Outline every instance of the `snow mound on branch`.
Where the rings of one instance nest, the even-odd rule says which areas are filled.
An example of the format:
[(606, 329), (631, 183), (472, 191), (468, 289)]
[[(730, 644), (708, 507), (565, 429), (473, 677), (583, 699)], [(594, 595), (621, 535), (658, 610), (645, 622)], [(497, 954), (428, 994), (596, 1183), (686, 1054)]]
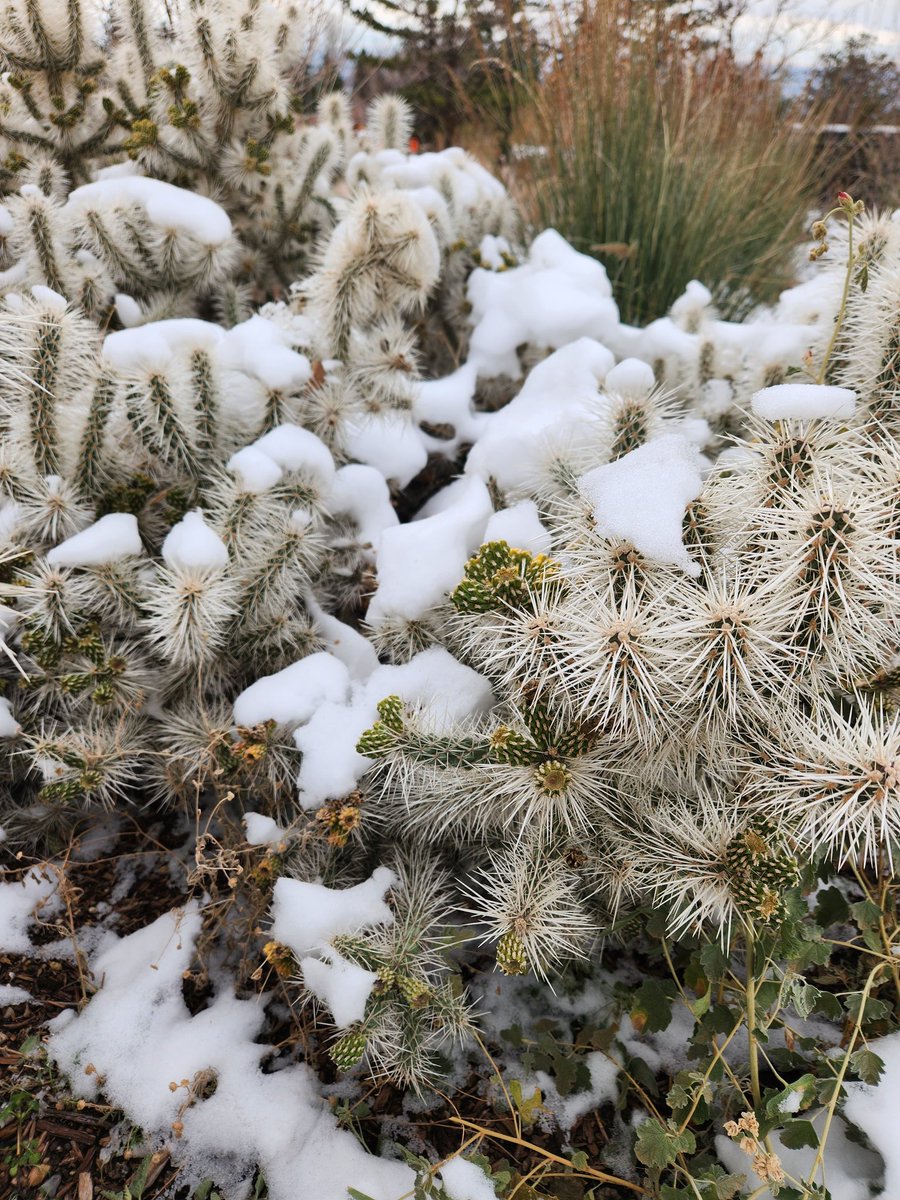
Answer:
[(582, 491), (592, 504), (598, 532), (605, 537), (627, 539), (650, 561), (679, 567), (691, 576), (699, 576), (701, 568), (688, 555), (682, 540), (682, 525), (686, 506), (700, 494), (702, 487), (699, 451), (681, 434), (666, 434), (648, 442), (614, 462), (602, 465), (580, 477), (579, 483)]
[(128, 513), (110, 513), (49, 551), (46, 556), (48, 564), (62, 566), (93, 566), (104, 565), (142, 554), (143, 550), (136, 517)]
[(854, 416), (857, 396), (855, 392), (845, 388), (812, 384), (781, 384), (762, 389), (753, 395), (751, 402), (753, 413), (767, 420), (798, 419), (802, 420), (835, 418), (848, 419)]
[(582, 337), (603, 339), (619, 325), (618, 311), (604, 267), (597, 260), (576, 251), (554, 230), (548, 229), (534, 239), (525, 264), (501, 273), (477, 268), (470, 277), (467, 292), (474, 327), (471, 339), (470, 360), (476, 363), (480, 377), (505, 376), (515, 379), (522, 374), (516, 350), (525, 343), (537, 349), (555, 350)]
[(316, 808), (327, 800), (347, 796), (373, 763), (355, 750), (362, 733), (377, 719), (377, 703), (388, 695), (398, 695), (407, 703), (427, 710), (432, 727), (438, 733), (475, 714), (486, 711), (494, 701), (490, 685), (483, 676), (461, 663), (441, 647), (430, 647), (402, 665), (378, 665), (365, 680), (354, 683), (347, 703), (322, 703), (310, 720), (295, 731), (294, 740), (303, 757), (298, 777), (299, 802), (304, 809)]
[(384, 895), (395, 880), (393, 873), (385, 867), (378, 867), (367, 881), (345, 889), (333, 889), (320, 884), (282, 877), (276, 883), (273, 894), (273, 935), (276, 940), (288, 946), (297, 957), (321, 948), (334, 936), (356, 932), (373, 925), (393, 923), (393, 913), (384, 900)]
[(225, 210), (209, 198), (160, 180), (136, 175), (104, 177), (75, 189), (68, 196), (66, 208), (75, 213), (98, 206), (112, 209), (135, 204), (143, 209), (149, 222), (161, 229), (187, 234), (206, 246), (220, 246), (230, 238), (232, 230), (231, 222)]

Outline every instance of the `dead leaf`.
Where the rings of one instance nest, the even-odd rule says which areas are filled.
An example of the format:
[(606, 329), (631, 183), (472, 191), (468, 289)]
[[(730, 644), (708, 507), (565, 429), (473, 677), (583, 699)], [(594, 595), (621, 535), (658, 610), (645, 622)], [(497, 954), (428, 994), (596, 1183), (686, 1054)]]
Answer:
[(613, 242), (607, 243), (595, 244), (590, 247), (591, 253), (602, 253), (620, 259), (630, 259), (635, 257), (639, 248), (636, 243)]

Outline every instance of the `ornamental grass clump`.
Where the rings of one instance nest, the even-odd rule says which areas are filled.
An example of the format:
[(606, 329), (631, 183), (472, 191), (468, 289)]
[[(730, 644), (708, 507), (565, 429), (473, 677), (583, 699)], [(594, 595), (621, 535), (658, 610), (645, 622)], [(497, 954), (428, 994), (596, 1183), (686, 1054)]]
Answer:
[(691, 29), (699, 6), (685, 6), (676, 13), (636, 0), (596, 0), (552, 21), (550, 62), (527, 89), (529, 98), (519, 113), (516, 138), (541, 149), (518, 168), (521, 195), (536, 224), (560, 230), (580, 251), (598, 256), (607, 268), (624, 320), (641, 324), (665, 314), (692, 278), (710, 285), (723, 312), (731, 316), (745, 315), (755, 303), (772, 301), (791, 280), (791, 254), (802, 234), (807, 212), (817, 202), (817, 133), (824, 113), (792, 111), (762, 61), (741, 66), (711, 31)]

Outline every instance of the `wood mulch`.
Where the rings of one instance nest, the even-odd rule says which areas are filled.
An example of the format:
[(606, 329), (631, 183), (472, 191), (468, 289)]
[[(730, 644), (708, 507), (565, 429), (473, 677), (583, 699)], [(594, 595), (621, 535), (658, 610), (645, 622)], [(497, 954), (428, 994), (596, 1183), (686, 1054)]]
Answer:
[[(32, 998), (25, 1002), (0, 1008), (0, 1200), (101, 1200), (105, 1198), (143, 1200), (186, 1200), (189, 1193), (179, 1186), (179, 1169), (164, 1150), (145, 1163), (146, 1148), (121, 1112), (106, 1105), (75, 1100), (41, 1048), (48, 1035), (46, 1023), (65, 1009), (79, 1009), (89, 998), (94, 985), (74, 945), (74, 933), (102, 923), (123, 937), (187, 901), (187, 870), (172, 871), (172, 859), (185, 831), (134, 824), (123, 830), (114, 848), (91, 862), (80, 861), (72, 848), (55, 861), (64, 871), (60, 890), (64, 903), (30, 930), (31, 943), (41, 948), (37, 955), (0, 954), (0, 984), (23, 988)], [(372, 1151), (376, 1150), (388, 1117), (395, 1130), (407, 1127), (411, 1141), (442, 1157), (453, 1154), (462, 1141), (460, 1127), (449, 1120), (454, 1115), (503, 1135), (514, 1134), (512, 1118), (491, 1108), (474, 1078), (440, 1110), (411, 1121), (403, 1112), (403, 1093), (388, 1083), (371, 1080), (353, 1109), (351, 1128)], [(272, 991), (281, 985), (283, 1005), (272, 1005), (263, 1039), (283, 1055), (310, 1063), (326, 1084), (336, 1081), (335, 1069), (327, 1054), (327, 1039), (317, 1038), (310, 1009), (297, 1007), (295, 991), (279, 984), (269, 971), (245, 977), (242, 990)], [(572, 1142), (595, 1162), (602, 1162), (607, 1136), (602, 1113), (589, 1113), (575, 1130)], [(498, 1141), (481, 1149), (493, 1160), (505, 1160), (518, 1178), (526, 1176), (541, 1164), (541, 1156), (524, 1147)], [(516, 1191), (517, 1200), (535, 1200), (538, 1195), (581, 1200), (588, 1185), (559, 1176), (536, 1192), (526, 1183)], [(209, 994), (202, 971), (185, 981), (185, 999), (192, 1012), (203, 1007)], [(566, 1153), (558, 1135), (534, 1128), (526, 1135), (536, 1144), (556, 1154)], [(14, 862), (0, 877), (10, 880), (31, 864)], [(604, 1189), (596, 1197), (634, 1196), (633, 1192)], [(259, 944), (249, 952), (260, 963), (265, 936), (259, 931)], [(122, 883), (123, 871), (129, 872), (131, 886)], [(117, 884), (122, 895), (110, 906)]]

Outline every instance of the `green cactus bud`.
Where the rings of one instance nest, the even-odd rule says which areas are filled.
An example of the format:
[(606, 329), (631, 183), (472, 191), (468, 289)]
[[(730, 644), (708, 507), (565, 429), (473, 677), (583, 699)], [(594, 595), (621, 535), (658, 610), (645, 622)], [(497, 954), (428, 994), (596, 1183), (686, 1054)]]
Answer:
[(76, 803), (83, 799), (84, 791), (78, 778), (64, 781), (55, 781), (44, 786), (39, 793), (39, 799), (49, 801), (61, 802), (65, 804)]
[(366, 1038), (363, 1032), (359, 1029), (350, 1032), (339, 1039), (331, 1047), (329, 1053), (331, 1058), (338, 1070), (343, 1071), (349, 1070), (358, 1064), (364, 1055), (366, 1048)]
[(535, 555), (523, 550), (510, 548), (504, 540), (483, 545), (476, 555), (467, 562), (464, 581), (451, 593), (450, 600), (460, 613), (477, 613), (505, 607), (521, 607), (528, 604), (532, 592), (557, 576), (559, 564), (545, 555)]
[(402, 732), (403, 726), (404, 703), (399, 696), (391, 695), (378, 702), (377, 711), (383, 724), (395, 732)]
[(503, 974), (512, 976), (525, 974), (528, 970), (528, 962), (525, 947), (517, 933), (513, 930), (509, 930), (501, 936), (497, 945), (496, 956), (496, 962), (498, 967)]
[(528, 765), (534, 763), (541, 753), (535, 745), (523, 736), (507, 726), (498, 726), (490, 735), (490, 743), (492, 754), (492, 758), (499, 762), (515, 765)]
[(95, 768), (88, 768), (82, 772), (77, 781), (81, 790), (86, 794), (98, 788), (103, 782), (103, 772)]
[(426, 1005), (431, 997), (431, 991), (427, 984), (408, 975), (398, 974), (396, 978), (396, 987), (409, 1005), (415, 1008), (420, 1008)]
[(64, 693), (76, 696), (82, 694), (93, 681), (92, 674), (84, 672), (78, 672), (60, 676), (58, 681), (60, 688)]
[(379, 980), (385, 989), (393, 987), (397, 980), (397, 972), (390, 966), (386, 964), (378, 968), (377, 974)]
[(94, 704), (103, 707), (110, 705), (115, 701), (115, 689), (112, 683), (107, 680), (103, 680), (93, 690), (91, 694), (91, 699)]
[(372, 758), (380, 758), (385, 756), (393, 749), (395, 742), (395, 735), (383, 722), (379, 721), (362, 734), (356, 746), (356, 751), (361, 755)]
[(764, 922), (775, 919), (783, 910), (783, 892), (799, 883), (799, 869), (796, 859), (790, 854), (783, 838), (771, 823), (761, 822), (744, 830), (733, 838), (726, 849), (725, 860), (731, 892), (738, 908), (747, 915)]

